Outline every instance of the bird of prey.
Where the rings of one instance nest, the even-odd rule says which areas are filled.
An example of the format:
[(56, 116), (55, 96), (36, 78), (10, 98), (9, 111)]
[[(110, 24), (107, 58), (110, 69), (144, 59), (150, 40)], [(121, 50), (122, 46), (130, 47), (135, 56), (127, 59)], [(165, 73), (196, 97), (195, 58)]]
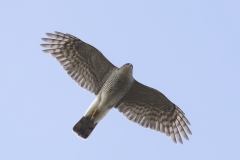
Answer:
[(175, 143), (183, 143), (180, 134), (186, 139), (188, 140), (187, 133), (191, 135), (191, 131), (187, 125), (191, 125), (185, 116), (183, 111), (173, 103), (162, 93), (155, 89), (142, 84), (133, 78), (133, 65), (129, 63), (124, 64), (123, 66), (119, 68), (115, 66), (97, 49), (74, 36), (69, 34), (64, 34), (60, 32), (55, 32), (54, 34), (50, 33), (45, 34), (51, 38), (42, 38), (43, 41), (48, 42), (48, 44), (41, 44), (41, 46), (47, 48), (42, 52), (49, 53), (59, 61), (70, 77), (74, 80), (82, 87), (96, 95), (96, 97), (87, 110), (84, 115), (76, 124), (73, 128), (73, 131), (79, 136), (85, 139), (89, 136), (98, 123), (106, 116), (110, 109), (115, 108), (119, 110), (122, 113), (130, 120), (137, 123), (141, 126), (165, 133), (168, 137), (169, 135)]

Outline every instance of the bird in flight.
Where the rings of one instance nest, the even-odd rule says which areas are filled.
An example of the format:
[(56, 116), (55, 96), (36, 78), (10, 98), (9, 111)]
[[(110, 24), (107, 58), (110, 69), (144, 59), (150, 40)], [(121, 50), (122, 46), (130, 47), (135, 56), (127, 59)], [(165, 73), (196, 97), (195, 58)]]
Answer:
[(144, 127), (164, 133), (168, 136), (170, 136), (175, 143), (183, 143), (180, 134), (186, 139), (188, 140), (188, 134), (192, 134), (188, 126), (190, 123), (185, 116), (183, 111), (173, 103), (162, 93), (155, 89), (142, 84), (133, 78), (133, 65), (129, 63), (124, 64), (123, 66), (119, 68), (114, 65), (97, 49), (74, 36), (69, 34), (64, 34), (60, 32), (55, 32), (54, 34), (50, 33), (45, 33), (49, 38), (43, 38), (41, 39), (49, 44), (41, 44), (41, 46), (48, 49), (43, 50), (43, 52), (48, 53), (55, 57), (67, 72), (69, 76), (79, 84), (83, 88), (95, 94), (96, 97), (87, 110), (84, 115), (76, 124), (73, 128), (73, 131), (79, 136), (85, 139), (89, 136), (98, 123), (106, 116), (110, 109), (115, 108), (125, 115), (128, 119)]

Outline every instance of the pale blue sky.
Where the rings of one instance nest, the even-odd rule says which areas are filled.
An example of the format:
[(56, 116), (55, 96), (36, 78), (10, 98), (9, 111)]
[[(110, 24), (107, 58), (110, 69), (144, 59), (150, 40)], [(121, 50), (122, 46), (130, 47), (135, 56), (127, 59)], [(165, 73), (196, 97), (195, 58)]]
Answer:
[[(0, 42), (1, 50), (0, 107), (0, 124), (1, 128), (0, 145), (0, 159), (7, 160), (23, 159), (28, 160), (64, 160), (69, 159), (108, 160), (136, 159), (140, 160), (155, 159), (181, 159), (188, 160), (239, 159), (240, 129), (239, 125), (240, 117), (240, 1), (236, 0), (204, 0), (198, 1), (194, 0), (128, 1), (56, 1), (18, 1), (2, 1), (0, 7)], [(72, 132), (72, 128), (83, 115), (94, 98), (94, 95), (79, 87), (65, 72), (55, 59), (41, 51), (40, 43), (46, 32), (54, 31), (66, 32), (76, 36), (99, 49), (112, 63), (119, 67), (128, 62), (134, 65), (134, 76), (137, 80), (162, 92), (183, 110), (191, 123), (190, 127), (193, 133), (189, 141), (185, 140), (183, 145), (173, 143), (171, 139), (160, 133), (142, 127), (129, 121), (120, 113), (115, 108), (101, 121), (87, 140), (80, 139)]]

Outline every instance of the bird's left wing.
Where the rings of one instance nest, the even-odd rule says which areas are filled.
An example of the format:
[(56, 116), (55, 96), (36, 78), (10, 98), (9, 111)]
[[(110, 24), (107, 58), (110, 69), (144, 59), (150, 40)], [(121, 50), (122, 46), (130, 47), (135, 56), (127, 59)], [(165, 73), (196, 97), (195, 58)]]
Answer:
[(42, 51), (46, 53), (49, 53), (57, 59), (67, 72), (80, 86), (97, 95), (103, 85), (113, 71), (117, 69), (108, 59), (104, 57), (102, 53), (94, 47), (84, 42), (76, 37), (69, 34), (64, 34), (59, 32), (55, 32), (55, 34), (49, 33), (45, 33), (51, 38), (42, 38), (42, 40), (50, 44), (41, 44), (41, 46), (47, 48), (51, 48)]
[(176, 138), (182, 144), (182, 140), (179, 131), (180, 131), (184, 138), (188, 139), (186, 132), (191, 135), (191, 132), (188, 126), (190, 124), (184, 114), (182, 110), (173, 103), (165, 96), (160, 92), (154, 89), (144, 85), (140, 83), (135, 80), (131, 88), (119, 103), (115, 107), (121, 112), (130, 120), (139, 124), (144, 127), (150, 128), (154, 130), (159, 131), (166, 134), (167, 136), (171, 136), (172, 140), (176, 143)]

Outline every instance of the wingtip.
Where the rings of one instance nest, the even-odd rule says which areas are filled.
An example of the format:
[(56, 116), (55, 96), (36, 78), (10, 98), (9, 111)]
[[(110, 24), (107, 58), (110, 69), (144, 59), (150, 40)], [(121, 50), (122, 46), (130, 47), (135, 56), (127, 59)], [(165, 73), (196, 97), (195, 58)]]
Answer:
[(45, 53), (51, 53), (49, 54), (54, 53), (54, 50), (52, 49), (44, 49), (46, 50), (41, 50)]
[(183, 143), (182, 139), (178, 139), (178, 141), (180, 144), (184, 144)]
[(43, 51), (41, 52), (48, 53), (48, 51), (46, 50), (41, 50)]
[(172, 139), (175, 144), (177, 144), (177, 143), (176, 139)]
[(65, 34), (61, 32), (55, 31), (54, 32), (55, 34), (61, 36), (65, 36)]
[(55, 34), (49, 33), (44, 33), (48, 36), (50, 37)]
[(190, 129), (186, 131), (189, 133), (187, 134), (192, 135), (192, 133)]

